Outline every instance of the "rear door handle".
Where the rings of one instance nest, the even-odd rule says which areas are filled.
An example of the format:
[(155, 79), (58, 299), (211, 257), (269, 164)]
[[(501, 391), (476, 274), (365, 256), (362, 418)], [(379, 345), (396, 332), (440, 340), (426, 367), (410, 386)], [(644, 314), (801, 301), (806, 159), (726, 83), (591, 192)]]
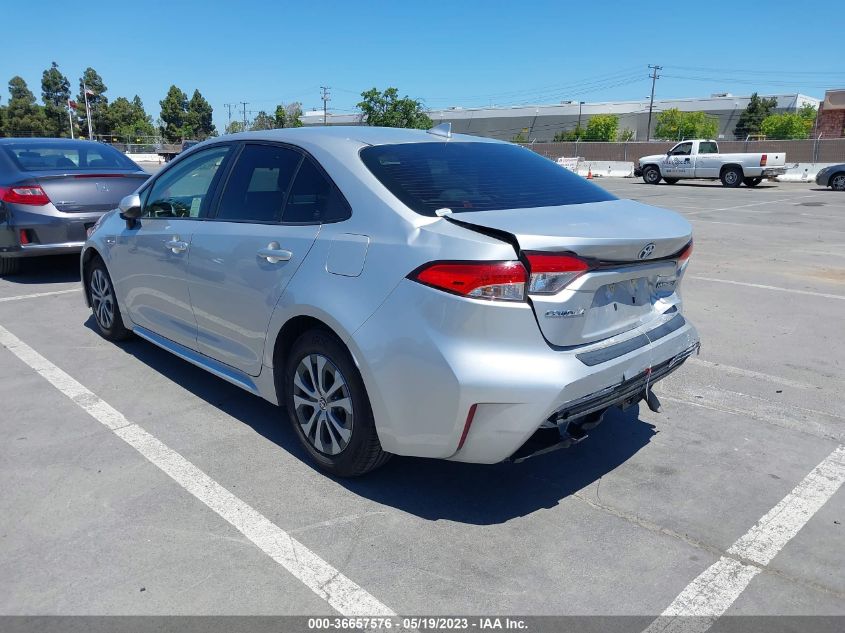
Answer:
[(165, 247), (171, 250), (175, 254), (183, 252), (187, 250), (189, 246), (187, 242), (179, 240), (178, 237), (174, 237), (174, 238), (165, 242)]
[(289, 261), (292, 257), (293, 253), (287, 250), (281, 249), (278, 242), (272, 242), (266, 247), (258, 250), (257, 256), (265, 258), (269, 263), (273, 264), (285, 261)]

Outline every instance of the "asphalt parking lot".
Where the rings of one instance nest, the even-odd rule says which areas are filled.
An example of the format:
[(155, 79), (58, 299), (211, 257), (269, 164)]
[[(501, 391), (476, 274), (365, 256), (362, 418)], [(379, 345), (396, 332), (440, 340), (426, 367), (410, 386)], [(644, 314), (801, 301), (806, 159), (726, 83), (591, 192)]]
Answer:
[[(400, 614), (659, 615), (672, 606), (720, 604), (727, 615), (845, 615), (845, 490), (837, 487), (845, 470), (845, 281), (845, 195), (802, 183), (730, 189), (707, 183), (649, 186), (638, 180), (606, 179), (596, 181), (618, 195), (680, 211), (695, 225), (695, 249), (684, 287), (687, 314), (701, 331), (702, 353), (657, 387), (664, 411), (656, 415), (643, 406), (611, 415), (579, 446), (514, 465), (479, 466), (398, 457), (367, 478), (334, 481), (313, 469), (280, 410), (138, 339), (118, 346), (101, 339), (82, 300), (75, 257), (35, 261), (23, 275), (0, 280), (0, 427), (0, 614), (329, 614), (371, 603)], [(309, 567), (268, 555), (269, 541), (224, 519), (228, 511), (260, 515), (277, 539), (295, 538), (294, 553), (314, 555), (363, 591), (341, 598), (307, 575)], [(211, 479), (200, 485), (188, 475), (174, 476), (89, 414), (94, 402), (107, 404)], [(73, 401), (45, 377), (54, 365), (87, 390)], [(222, 513), (202, 496), (214, 484), (233, 495)], [(765, 533), (752, 549), (743, 545), (756, 527)]]

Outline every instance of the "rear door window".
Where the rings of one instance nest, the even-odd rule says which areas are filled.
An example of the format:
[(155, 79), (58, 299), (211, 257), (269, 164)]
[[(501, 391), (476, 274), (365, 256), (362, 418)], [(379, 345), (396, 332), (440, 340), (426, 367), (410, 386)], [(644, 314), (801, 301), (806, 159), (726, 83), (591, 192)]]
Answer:
[(346, 201), (335, 186), (323, 173), (310, 158), (305, 158), (297, 174), (289, 195), (282, 219), (284, 223), (297, 224), (309, 224), (335, 222), (347, 219), (351, 216), (351, 211)]
[(614, 200), (615, 196), (533, 151), (516, 145), (502, 143), (462, 142), (447, 141), (370, 146), (361, 150), (360, 158), (377, 179), (401, 201), (417, 213), (433, 216), (438, 209), (448, 208), (454, 213), (567, 205)]
[(221, 220), (253, 222), (279, 222), (282, 216), (282, 211), (290, 190), (290, 184), (302, 160), (302, 155), (294, 150), (283, 146), (248, 144), (239, 155), (225, 186), (215, 218)]

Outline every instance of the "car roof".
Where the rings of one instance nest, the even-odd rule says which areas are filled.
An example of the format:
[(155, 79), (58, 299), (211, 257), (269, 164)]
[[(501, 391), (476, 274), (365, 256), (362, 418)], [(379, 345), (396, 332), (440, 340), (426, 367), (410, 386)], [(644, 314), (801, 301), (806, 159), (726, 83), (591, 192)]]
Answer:
[[(447, 137), (431, 133), (426, 130), (364, 126), (308, 126), (310, 127), (289, 128), (231, 134), (209, 140), (261, 140), (305, 144), (330, 149), (338, 145), (353, 142), (363, 145), (377, 145), (432, 142), (447, 142)], [(504, 143), (500, 140), (461, 134), (451, 134), (450, 142), (471, 142)]]
[(25, 145), (32, 144), (34, 145), (47, 143), (51, 144), (75, 146), (86, 144), (95, 144), (101, 146), (106, 144), (100, 142), (76, 139), (43, 137), (7, 137), (5, 138), (0, 138), (0, 145), (7, 145), (11, 144), (20, 145)]

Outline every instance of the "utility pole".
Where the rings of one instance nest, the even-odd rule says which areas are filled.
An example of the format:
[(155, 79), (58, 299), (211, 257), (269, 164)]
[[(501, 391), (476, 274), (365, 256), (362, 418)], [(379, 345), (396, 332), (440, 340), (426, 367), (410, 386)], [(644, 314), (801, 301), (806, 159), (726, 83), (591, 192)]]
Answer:
[(576, 126), (578, 140), (580, 140), (581, 132), (581, 124), (582, 110), (582, 106), (586, 103), (583, 101), (579, 101), (579, 111), (577, 127)]
[(93, 140), (92, 124), (90, 107), (88, 98), (89, 90), (84, 82), (83, 85), (83, 92), (85, 101), (88, 132), (88, 140)]
[(248, 102), (240, 102), (242, 106), (243, 110), (243, 123), (244, 131), (246, 131), (247, 127), (247, 115), (246, 106), (250, 103)]
[(327, 103), (330, 99), (330, 93), (327, 91), (331, 88), (326, 86), (321, 86), (321, 98), (323, 102), (324, 118), (323, 122), (325, 126), (327, 123)]
[(231, 128), (232, 112), (232, 107), (236, 105), (237, 104), (233, 104), (227, 103), (223, 105), (226, 107), (228, 111), (228, 117), (227, 130)]
[(653, 73), (648, 77), (652, 78), (652, 86), (650, 99), (647, 134), (647, 141), (650, 141), (651, 125), (653, 108), (655, 85), (656, 81), (659, 77), (658, 72), (663, 67), (656, 65), (648, 65), (648, 69), (653, 69)]

